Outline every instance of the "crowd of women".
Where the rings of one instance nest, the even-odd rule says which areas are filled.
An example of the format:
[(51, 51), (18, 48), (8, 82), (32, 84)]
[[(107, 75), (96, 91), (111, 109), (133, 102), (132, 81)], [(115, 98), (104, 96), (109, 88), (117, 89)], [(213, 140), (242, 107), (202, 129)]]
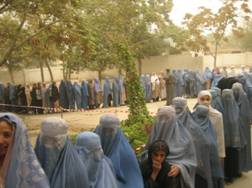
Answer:
[[(54, 82), (50, 84), (43, 83), (36, 83), (32, 85), (27, 84), (26, 86), (20, 84), (16, 86), (8, 82), (6, 86), (0, 82), (0, 111), (11, 111), (19, 113), (26, 113), (30, 112), (37, 113), (45, 113), (59, 111), (63, 110), (68, 111), (79, 111), (103, 107), (105, 108), (111, 106), (117, 107), (127, 103), (127, 90), (125, 86), (125, 82), (122, 76), (119, 76), (111, 79), (107, 77), (100, 82), (99, 79), (84, 81), (73, 81), (62, 80), (59, 84)], [(198, 71), (184, 70), (174, 70), (170, 73), (171, 79), (167, 80), (167, 75), (162, 72), (159, 76), (155, 73), (149, 74), (142, 74), (140, 78), (141, 85), (143, 89), (146, 102), (152, 102), (162, 100), (169, 98), (170, 102), (172, 98), (180, 96), (187, 97), (196, 97), (199, 91), (217, 86), (220, 80), (228, 77), (235, 78), (240, 82), (247, 82), (247, 80), (252, 79), (251, 70), (246, 72), (245, 67), (242, 68), (238, 75), (233, 67), (228, 71), (224, 66), (221, 72), (219, 68), (212, 69), (212, 71), (207, 67), (202, 74)], [(252, 97), (252, 90), (250, 90), (248, 95)], [(25, 106), (31, 106), (35, 108), (25, 108)]]
[(16, 115), (8, 113), (0, 113), (0, 188), (9, 188), (49, 187), (58, 188), (82, 188), (86, 187), (95, 188), (189, 188), (224, 188), (224, 180), (231, 182), (236, 178), (241, 176), (242, 172), (246, 172), (252, 169), (251, 156), (251, 137), (250, 133), (251, 115), (251, 106), (241, 83), (233, 83), (231, 90), (214, 88), (210, 90), (203, 90), (198, 93), (198, 101), (192, 112), (188, 108), (186, 99), (178, 96), (172, 100), (172, 105), (159, 108), (156, 115), (154, 124), (145, 149), (138, 161), (127, 139), (120, 128), (120, 120), (113, 114), (108, 114), (101, 116), (99, 124), (93, 132), (82, 132), (77, 136), (75, 145), (72, 144), (67, 135), (68, 125), (63, 119), (49, 118), (43, 120), (34, 151), (29, 141), (25, 125)]

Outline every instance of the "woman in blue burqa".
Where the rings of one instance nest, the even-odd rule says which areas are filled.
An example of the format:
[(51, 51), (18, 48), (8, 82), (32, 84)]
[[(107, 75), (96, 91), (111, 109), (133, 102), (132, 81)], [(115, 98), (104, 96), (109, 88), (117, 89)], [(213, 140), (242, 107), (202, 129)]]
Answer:
[[(204, 105), (198, 105), (192, 115), (194, 120), (201, 129), (203, 133), (202, 135), (208, 140), (209, 146), (208, 153), (208, 157), (210, 164), (210, 168), (206, 169), (207, 171), (211, 173), (212, 185), (211, 187), (216, 188), (224, 188), (224, 179), (223, 170), (221, 166), (220, 160), (218, 152), (217, 142), (216, 141), (217, 139), (216, 134), (209, 117), (209, 107)], [(206, 187), (203, 183), (200, 187)]]
[(77, 138), (76, 148), (79, 155), (83, 162), (87, 168), (90, 186), (89, 188), (116, 188), (118, 187), (116, 178), (115, 176), (113, 167), (111, 161), (104, 155), (101, 144), (100, 139), (100, 137), (96, 134), (92, 132), (83, 132), (78, 135)]
[(118, 118), (113, 114), (105, 114), (100, 119), (100, 125), (97, 126), (95, 132), (100, 136), (101, 140), (101, 144), (105, 155), (110, 158), (114, 167), (119, 186), (119, 188), (142, 188), (144, 187), (143, 183), (143, 179), (141, 173), (135, 154), (123, 133), (120, 128), (120, 122)]
[(178, 187), (185, 188), (194, 188), (194, 180), (195, 176), (196, 160), (195, 149), (191, 135), (181, 123), (181, 122), (177, 120), (175, 110), (172, 106), (167, 106), (163, 107), (158, 110), (156, 120), (148, 143), (152, 143), (157, 140), (164, 140), (168, 144), (170, 149), (170, 153), (167, 158), (168, 161), (171, 165), (172, 163), (171, 170), (168, 175), (172, 177), (179, 177), (180, 181), (180, 186)]
[(195, 74), (195, 96), (197, 96), (197, 95), (201, 90), (205, 89), (205, 80), (203, 79), (203, 75), (198, 71), (196, 71)]
[(150, 102), (150, 101), (152, 97), (152, 93), (151, 90), (152, 92), (151, 78), (149, 74), (147, 74), (145, 78), (146, 80), (146, 102)]
[(81, 86), (76, 82), (74, 82), (73, 89), (74, 89), (74, 93), (75, 103), (78, 110), (81, 110), (81, 106), (82, 100), (81, 101), (82, 97), (81, 99), (82, 95), (81, 90)]
[(239, 121), (239, 114), (240, 114), (238, 105), (237, 104), (234, 97), (233, 92), (231, 89), (224, 89), (222, 92), (222, 101), (224, 109), (223, 113), (224, 127), (225, 143), (226, 151), (226, 155), (224, 163), (225, 176), (226, 180), (232, 182), (234, 178), (239, 176), (241, 172), (240, 171), (239, 156), (239, 152), (241, 148), (241, 135)]
[(215, 68), (213, 71), (213, 76), (211, 86), (211, 88), (216, 87), (217, 87), (218, 83), (223, 77), (219, 69), (220, 68)]
[(120, 94), (120, 85), (119, 80), (118, 78), (114, 78), (112, 85), (113, 101), (113, 106), (116, 107), (120, 106), (119, 100)]
[(200, 188), (204, 187), (209, 188), (213, 187), (212, 177), (210, 169), (210, 143), (206, 137), (205, 137), (203, 132), (201, 129), (192, 117), (191, 113), (187, 105), (187, 101), (185, 98), (177, 97), (173, 99), (172, 104), (174, 106), (176, 113), (176, 115), (178, 119), (182, 124), (188, 130), (191, 135), (193, 139), (194, 144), (196, 153), (197, 163), (195, 181), (195, 188)]
[(50, 183), (50, 187), (57, 188), (80, 188), (89, 187), (88, 175), (85, 166), (79, 157), (77, 152), (72, 144), (68, 138), (67, 133), (68, 127), (65, 121), (59, 118), (50, 117), (42, 121), (40, 135), (38, 136), (36, 144), (35, 151), (42, 167), (44, 170), (48, 178)]
[(0, 113), (0, 176), (0, 187), (3, 188), (50, 188), (49, 183), (44, 171), (41, 167), (38, 161), (27, 134), (27, 129), (24, 124), (16, 115), (8, 113)]
[(206, 83), (206, 89), (210, 89), (211, 85), (211, 82), (213, 78), (213, 73), (211, 71), (209, 67), (206, 67), (204, 72), (203, 77)]
[(94, 88), (95, 100), (95, 104), (96, 108), (100, 108), (99, 107), (102, 102), (101, 99), (102, 91), (99, 79), (95, 79)]
[(106, 77), (104, 81), (103, 90), (103, 107), (105, 107), (105, 108), (109, 106), (109, 95), (111, 95), (111, 89), (110, 82), (108, 77)]
[(75, 103), (74, 92), (74, 88), (72, 83), (69, 79), (67, 82), (66, 80), (66, 91), (68, 92), (66, 92), (69, 103), (69, 109), (74, 110), (75, 108)]
[(221, 99), (221, 89), (220, 89), (216, 87), (212, 87), (214, 88), (210, 88), (212, 89), (208, 91), (210, 92), (212, 97), (211, 104), (212, 107), (222, 113), (223, 111), (223, 107)]
[(178, 76), (177, 81), (177, 85), (178, 91), (177, 92), (177, 96), (182, 97), (184, 94), (184, 89), (185, 91), (184, 84), (185, 86), (183, 78), (183, 74), (182, 70), (178, 70), (177, 73), (177, 78)]
[(146, 78), (144, 74), (142, 74), (140, 78), (140, 82), (143, 90), (145, 100), (147, 100), (146, 87)]
[(65, 109), (69, 109), (69, 103), (67, 95), (67, 85), (65, 80), (63, 80), (60, 82), (59, 89), (59, 102), (61, 107)]
[(241, 127), (243, 132), (244, 132), (245, 139), (243, 138), (240, 139), (243, 140), (244, 144), (245, 144), (243, 150), (241, 150), (241, 155), (240, 160), (241, 166), (241, 170), (246, 171), (248, 171), (252, 169), (251, 152), (251, 128), (250, 123), (251, 125), (252, 117), (251, 110), (249, 105), (249, 101), (245, 92), (244, 92), (242, 84), (238, 83), (234, 83), (232, 88), (234, 96), (235, 99), (238, 105), (240, 114), (239, 113), (240, 127)]
[(245, 81), (244, 86), (244, 90), (246, 91), (250, 104), (251, 110), (252, 108), (252, 73), (247, 73), (243, 75), (244, 81)]
[(82, 108), (84, 109), (88, 109), (88, 99), (89, 95), (88, 86), (88, 82), (84, 80), (84, 82), (83, 80), (81, 85), (82, 97)]

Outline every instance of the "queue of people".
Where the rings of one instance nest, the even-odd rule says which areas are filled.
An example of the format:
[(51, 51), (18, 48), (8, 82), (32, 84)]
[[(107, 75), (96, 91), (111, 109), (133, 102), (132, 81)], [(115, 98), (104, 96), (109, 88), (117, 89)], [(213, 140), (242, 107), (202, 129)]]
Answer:
[[(62, 111), (80, 111), (104, 107), (105, 108), (112, 106), (116, 107), (124, 105), (127, 103), (127, 90), (123, 76), (119, 76), (114, 78), (109, 78), (107, 77), (101, 81), (99, 79), (76, 81), (63, 80), (59, 83), (54, 82), (50, 83), (37, 83), (30, 85), (14, 85), (8, 82), (6, 86), (0, 82), (0, 111), (10, 111), (18, 113), (48, 113)], [(231, 88), (233, 83), (238, 82), (242, 83), (247, 94), (251, 105), (252, 105), (252, 68), (248, 72), (243, 66), (239, 73), (232, 66), (229, 71), (226, 67), (210, 69), (207, 66), (203, 74), (198, 71), (184, 70), (168, 70), (164, 73), (158, 74), (154, 73), (150, 74), (142, 74), (140, 77), (140, 81), (143, 91), (144, 97), (146, 102), (153, 102), (163, 100), (167, 100), (167, 105), (170, 105), (174, 97), (184, 97), (189, 98), (197, 96), (198, 92), (205, 89), (209, 89), (217, 87), (225, 89), (228, 81), (228, 88)]]
[[(56, 118), (46, 118), (42, 123), (34, 151), (31, 146), (24, 123), (16, 115), (9, 113), (0, 113), (0, 188), (7, 188), (17, 187), (24, 188), (34, 187), (73, 188), (86, 187), (105, 188), (169, 188), (223, 188), (225, 180), (230, 183), (252, 168), (251, 151), (251, 107), (246, 93), (243, 89), (243, 85), (237, 82), (233, 84), (231, 89), (225, 89), (221, 91), (215, 88), (211, 90), (203, 90), (198, 93), (198, 100), (192, 112), (187, 105), (187, 99), (182, 97), (173, 97), (171, 105), (162, 107), (158, 109), (145, 150), (138, 159), (120, 127), (120, 119), (113, 114), (107, 114), (102, 116), (98, 125), (93, 132), (83, 132), (78, 135), (74, 145), (67, 136), (68, 125), (64, 120)], [(216, 97), (212, 97), (211, 93), (219, 93)], [(215, 109), (217, 105), (219, 110)]]

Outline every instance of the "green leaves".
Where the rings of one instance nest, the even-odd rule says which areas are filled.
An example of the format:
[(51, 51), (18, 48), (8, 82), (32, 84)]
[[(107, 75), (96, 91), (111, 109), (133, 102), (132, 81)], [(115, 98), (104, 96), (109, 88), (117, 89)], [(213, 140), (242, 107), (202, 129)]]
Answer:
[[(243, 18), (243, 20), (248, 20), (250, 11), (248, 5), (248, 1), (244, 0), (225, 0), (222, 7), (215, 13), (211, 10), (202, 6), (199, 13), (195, 15), (187, 14), (184, 19), (184, 23), (188, 29), (191, 36), (186, 42), (188, 48), (192, 50), (197, 52), (201, 51), (205, 53), (210, 53), (214, 58), (214, 64), (216, 67), (216, 60), (218, 49), (220, 44), (226, 36), (231, 27), (234, 34), (239, 35), (242, 33), (242, 29), (239, 24)], [(208, 39), (214, 39), (212, 41)]]

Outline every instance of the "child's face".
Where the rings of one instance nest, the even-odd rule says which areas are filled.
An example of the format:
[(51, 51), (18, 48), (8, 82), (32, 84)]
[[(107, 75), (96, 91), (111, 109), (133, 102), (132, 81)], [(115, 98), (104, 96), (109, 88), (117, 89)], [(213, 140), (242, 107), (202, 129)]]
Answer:
[(153, 153), (152, 154), (152, 161), (156, 161), (160, 163), (163, 163), (166, 157), (166, 155), (164, 151), (158, 151)]

